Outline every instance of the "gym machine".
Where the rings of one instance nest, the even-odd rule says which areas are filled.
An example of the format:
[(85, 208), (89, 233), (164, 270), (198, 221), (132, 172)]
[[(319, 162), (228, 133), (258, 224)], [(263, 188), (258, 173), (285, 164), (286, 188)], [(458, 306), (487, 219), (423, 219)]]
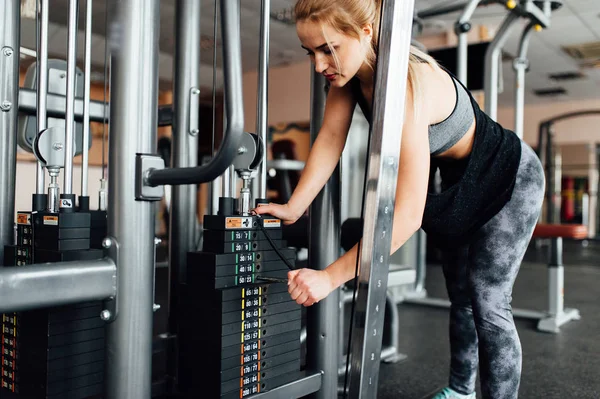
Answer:
[[(559, 220), (561, 189), (561, 174), (560, 166), (555, 161), (554, 132), (554, 124), (561, 121), (582, 117), (600, 115), (600, 109), (588, 109), (586, 110), (576, 111), (554, 116), (539, 123), (538, 130), (538, 144), (536, 151), (546, 170), (547, 181), (546, 200), (546, 211), (545, 220), (548, 222), (555, 222)], [(591, 191), (597, 191), (593, 188), (590, 188)]]
[[(165, 184), (181, 188), (228, 176), (231, 168), (243, 182), (237, 208), (235, 199), (224, 195), (219, 199), (219, 213), (206, 216), (203, 251), (197, 251), (186, 238), (192, 235), (188, 217), (172, 212), (170, 251), (171, 295), (169, 306), (179, 356), (172, 357), (168, 395), (191, 388), (190, 396), (202, 395), (202, 390), (222, 392), (225, 381), (234, 389), (234, 384), (222, 372), (251, 374), (236, 379), (235, 389), (228, 396), (262, 398), (313, 396), (330, 399), (338, 394), (337, 315), (340, 298), (334, 294), (307, 310), (307, 368), (299, 371), (298, 352), (293, 346), (277, 347), (275, 339), (299, 341), (298, 308), (281, 294), (285, 270), (280, 263), (292, 263), (293, 255), (277, 240), (280, 221), (246, 214), (251, 206), (250, 182), (263, 143), (258, 136), (244, 132), (239, 3), (221, 0), (227, 128), (219, 150), (206, 165), (196, 166), (193, 157), (181, 158), (190, 136), (199, 134), (193, 111), (197, 93), (196, 49), (183, 56), (200, 39), (194, 24), (198, 25), (200, 6), (193, 0), (178, 0), (177, 56), (175, 69), (175, 105), (172, 107), (174, 133), (180, 142), (173, 142), (172, 168), (156, 155), (159, 0), (110, 1), (111, 41), (109, 113), (105, 103), (92, 107), (87, 92), (82, 102), (75, 99), (75, 48), (78, 0), (70, 0), (66, 95), (48, 95), (47, 56), (48, 1), (41, 1), (38, 12), (40, 27), (35, 93), (36, 136), (32, 147), (39, 161), (36, 189), (30, 211), (18, 214), (18, 240), (14, 240), (14, 188), (18, 110), (31, 113), (32, 89), (18, 89), (18, 48), (19, 48), (20, 1), (0, 0), (0, 142), (3, 162), (0, 164), (0, 233), (4, 265), (0, 271), (0, 310), (8, 345), (17, 342), (17, 351), (36, 350), (43, 357), (27, 361), (37, 369), (28, 374), (25, 368), (16, 367), (21, 357), (2, 363), (0, 397), (47, 397), (80, 398), (100, 395), (107, 398), (152, 397), (152, 315), (159, 309), (154, 303), (155, 237), (154, 237), (154, 202), (162, 198)], [(388, 86), (405, 88), (413, 2), (383, 1), (374, 114), (365, 189), (363, 239), (359, 260), (360, 272), (355, 281), (354, 306), (344, 394), (351, 398), (376, 398), (385, 307), (392, 217), (403, 115), (397, 109), (404, 109), (404, 90), (386, 90)], [(110, 115), (108, 191), (100, 192), (99, 204), (107, 205), (92, 212), (86, 204), (87, 190), (79, 198), (72, 192), (73, 155), (76, 147), (75, 122), (83, 114), (82, 151), (86, 160), (88, 120), (105, 120)], [(330, 181), (311, 207), (310, 265), (322, 269), (338, 257), (335, 241), (336, 180)], [(259, 364), (251, 351), (247, 359), (238, 355), (223, 359), (223, 344), (236, 337), (238, 343), (229, 349), (240, 350), (240, 329), (261, 328), (250, 333), (249, 351), (272, 337), (270, 355)], [(318, 132), (324, 107), (323, 78), (313, 73), (311, 129)], [(193, 213), (191, 190), (174, 190), (171, 210)], [(266, 298), (269, 305), (240, 314), (241, 301), (235, 295), (259, 295), (251, 300)], [(105, 212), (105, 226), (100, 225), (101, 248), (92, 248), (93, 212)], [(42, 348), (30, 346), (29, 330), (20, 315), (30, 312), (34, 332), (41, 333)], [(202, 375), (199, 365), (220, 363), (219, 371), (197, 378), (189, 386), (186, 372)], [(212, 324), (203, 323), (201, 335), (190, 319), (209, 311)], [(65, 118), (65, 131), (45, 125), (48, 117)], [(41, 246), (51, 245), (54, 256), (50, 263), (40, 256)], [(26, 378), (35, 378), (37, 393), (25, 393)], [(269, 377), (255, 371), (268, 361), (273, 371)], [(264, 254), (263, 265), (270, 271), (257, 273), (258, 262), (248, 263)], [(260, 318), (233, 322), (229, 309), (240, 315)], [(86, 61), (84, 90), (89, 90), (89, 61)], [(90, 31), (91, 1), (87, 1), (88, 39)], [(59, 191), (58, 176), (64, 168), (64, 187)], [(45, 193), (44, 172), (50, 175), (49, 192)], [(7, 267), (5, 259), (22, 267)], [(30, 103), (19, 106), (21, 96)], [(266, 109), (263, 109), (263, 126), (266, 126)], [(63, 112), (60, 99), (67, 98)], [(278, 257), (264, 250), (271, 247)], [(228, 274), (237, 266), (237, 276)], [(205, 358), (190, 358), (196, 352)], [(184, 363), (189, 370), (176, 369)], [(263, 2), (263, 15), (269, 15)]]

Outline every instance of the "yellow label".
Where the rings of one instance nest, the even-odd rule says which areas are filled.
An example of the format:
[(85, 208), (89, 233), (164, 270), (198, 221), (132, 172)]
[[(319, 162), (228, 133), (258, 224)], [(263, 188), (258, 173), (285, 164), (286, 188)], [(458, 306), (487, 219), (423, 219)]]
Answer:
[(279, 227), (281, 226), (281, 222), (280, 219), (263, 219), (263, 223), (264, 227)]
[(46, 225), (58, 225), (58, 216), (44, 216), (43, 219), (43, 224)]
[(230, 229), (233, 228), (241, 228), (242, 226), (242, 218), (226, 218), (226, 228)]
[(31, 224), (30, 219), (30, 214), (26, 213), (18, 213), (17, 216), (17, 224), (24, 225), (29, 225)]

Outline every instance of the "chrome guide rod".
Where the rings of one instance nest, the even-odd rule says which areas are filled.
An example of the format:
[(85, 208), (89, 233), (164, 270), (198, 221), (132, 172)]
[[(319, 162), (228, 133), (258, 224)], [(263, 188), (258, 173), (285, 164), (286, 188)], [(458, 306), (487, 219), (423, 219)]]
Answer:
[(81, 196), (88, 197), (88, 178), (89, 156), (89, 138), (90, 128), (89, 124), (90, 112), (90, 105), (91, 57), (92, 18), (92, 0), (86, 0), (86, 13), (85, 36), (85, 44), (84, 89), (84, 95), (83, 112), (84, 116), (83, 121), (83, 137), (82, 141), (83, 145), (81, 178)]
[[(38, 0), (37, 13), (37, 31), (36, 88), (36, 110), (37, 136), (47, 128), (47, 105), (48, 83), (48, 37), (49, 15), (49, 0)], [(38, 160), (36, 168), (36, 194), (45, 194), (45, 171), (42, 162)]]
[[(261, 0), (260, 36), (258, 80), (258, 95), (257, 108), (256, 131), (265, 147), (265, 153), (266, 155), (268, 122), (268, 91), (269, 87), (268, 83), (269, 63), (270, 20), (270, 0)], [(266, 156), (260, 164), (258, 169), (257, 180), (259, 198), (266, 198), (267, 186), (267, 173)]]
[(67, 63), (67, 94), (65, 125), (65, 143), (64, 147), (65, 153), (64, 179), (63, 194), (68, 195), (73, 194), (73, 167), (74, 145), (74, 134), (75, 126), (74, 113), (77, 49), (78, 9), (79, 4), (79, 0), (69, 0), (68, 30)]

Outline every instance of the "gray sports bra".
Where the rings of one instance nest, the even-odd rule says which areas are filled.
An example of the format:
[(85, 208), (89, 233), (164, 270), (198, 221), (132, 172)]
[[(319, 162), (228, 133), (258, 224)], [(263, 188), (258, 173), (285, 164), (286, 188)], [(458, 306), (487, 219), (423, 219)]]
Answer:
[(458, 84), (455, 78), (451, 76), (455, 88), (457, 100), (454, 108), (451, 114), (443, 121), (429, 126), (429, 132), (430, 154), (434, 156), (442, 153), (450, 148), (455, 144), (467, 133), (473, 122), (475, 117), (469, 94), (462, 85)]
[[(475, 117), (469, 94), (463, 86), (450, 74), (455, 88), (457, 100), (454, 108), (451, 114), (443, 121), (429, 126), (429, 134), (430, 154), (434, 156), (442, 153), (450, 148), (455, 144), (467, 133), (473, 122)], [(356, 78), (352, 80), (352, 89), (363, 112), (370, 124), (371, 121), (371, 115), (360, 87), (360, 82)]]

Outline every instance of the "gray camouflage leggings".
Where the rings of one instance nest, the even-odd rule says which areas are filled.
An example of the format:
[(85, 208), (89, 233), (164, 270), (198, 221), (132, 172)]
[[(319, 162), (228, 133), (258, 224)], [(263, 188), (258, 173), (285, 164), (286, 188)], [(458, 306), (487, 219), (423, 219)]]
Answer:
[(449, 329), (451, 350), (450, 387), (459, 393), (468, 394), (475, 391), (478, 364), (480, 369), (481, 388), (484, 399), (513, 399), (518, 397), (522, 362), (521, 345), (511, 311), (512, 288), (537, 221), (543, 199), (545, 184), (544, 172), (536, 153), (526, 144), (522, 142), (522, 154), (512, 198), (497, 215), (482, 227), (474, 240), (468, 245), (446, 253), (443, 267), (447, 289), (451, 304)]

